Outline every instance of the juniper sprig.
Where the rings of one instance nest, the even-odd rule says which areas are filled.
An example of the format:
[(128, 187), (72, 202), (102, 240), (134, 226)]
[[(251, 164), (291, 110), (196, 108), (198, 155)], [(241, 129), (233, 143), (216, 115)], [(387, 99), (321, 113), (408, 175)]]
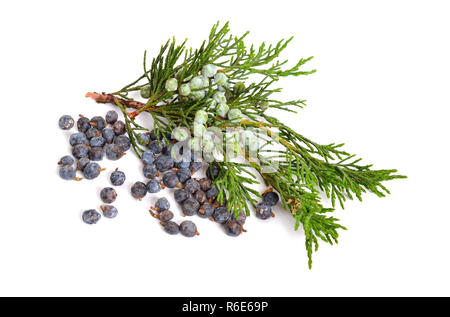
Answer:
[[(228, 22), (221, 27), (218, 22), (212, 28), (208, 38), (196, 49), (186, 48), (186, 41), (179, 44), (173, 39), (162, 45), (158, 55), (149, 63), (145, 51), (143, 65), (143, 74), (120, 90), (109, 94), (88, 93), (96, 102), (116, 104), (124, 114), (127, 133), (136, 154), (140, 156), (145, 148), (139, 134), (149, 130), (136, 123), (135, 118), (144, 111), (152, 116), (155, 131), (168, 142), (166, 134), (181, 126), (193, 131), (197, 111), (206, 110), (209, 114), (205, 124), (226, 133), (229, 129), (250, 128), (258, 136), (259, 148), (254, 151), (256, 155), (250, 156), (251, 144), (243, 145), (238, 152), (246, 159), (245, 163), (227, 159), (216, 163), (220, 170), (219, 175), (214, 182), (219, 190), (219, 202), (226, 197), (227, 207), (237, 215), (243, 209), (249, 216), (250, 206), (255, 206), (257, 197), (262, 196), (251, 187), (258, 183), (255, 172), (260, 174), (268, 186), (272, 187), (280, 194), (283, 207), (292, 214), (296, 222), (295, 229), (303, 226), (310, 268), (312, 263), (312, 253), (317, 250), (320, 240), (332, 244), (338, 242), (338, 229), (345, 229), (332, 214), (337, 200), (342, 208), (346, 199), (362, 199), (362, 193), (370, 192), (382, 197), (390, 193), (382, 182), (405, 177), (393, 170), (373, 170), (371, 165), (362, 165), (361, 160), (343, 150), (343, 144), (319, 144), (305, 137), (266, 112), (267, 108), (295, 113), (306, 105), (304, 99), (279, 101), (274, 95), (282, 90), (272, 86), (283, 77), (313, 74), (315, 70), (303, 71), (302, 67), (313, 57), (299, 59), (291, 68), (286, 66), (288, 61), (280, 59), (280, 55), (292, 39), (282, 40), (273, 45), (246, 46), (245, 41), (248, 32), (239, 37), (230, 35)], [(210, 80), (206, 77), (206, 83), (198, 88), (195, 78), (202, 72), (207, 72), (217, 69), (217, 78)], [(217, 93), (222, 93), (227, 102), (222, 109), (212, 107), (211, 102), (223, 96)], [(321, 191), (331, 200), (332, 208), (324, 207), (321, 201)], [(145, 101), (140, 101), (133, 95), (140, 91)], [(233, 109), (238, 118), (231, 118), (231, 110), (226, 117), (227, 109)], [(126, 112), (129, 107), (133, 112)], [(277, 168), (269, 168), (275, 164)]]

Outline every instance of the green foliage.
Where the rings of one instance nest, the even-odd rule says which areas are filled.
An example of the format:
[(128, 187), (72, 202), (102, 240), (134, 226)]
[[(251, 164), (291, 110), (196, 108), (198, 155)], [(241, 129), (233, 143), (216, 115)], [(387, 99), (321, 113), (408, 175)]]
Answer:
[[(272, 95), (281, 92), (281, 88), (273, 88), (273, 84), (283, 77), (313, 74), (315, 70), (304, 71), (300, 68), (313, 58), (301, 59), (291, 67), (286, 67), (288, 60), (278, 60), (281, 54), (292, 39), (282, 40), (273, 45), (246, 46), (244, 41), (248, 32), (239, 37), (230, 35), (228, 22), (220, 28), (218, 22), (212, 29), (207, 40), (197, 49), (185, 48), (186, 41), (177, 46), (174, 38), (164, 44), (148, 69), (147, 64), (147, 53), (144, 54), (144, 74), (112, 95), (121, 98), (125, 102), (133, 100), (129, 94), (148, 86), (151, 96), (129, 115), (121, 101), (115, 101), (125, 115), (127, 131), (135, 151), (139, 156), (143, 149), (139, 142), (139, 133), (148, 130), (134, 122), (135, 116), (143, 112), (151, 113), (157, 132), (171, 132), (177, 125), (192, 129), (196, 111), (207, 106), (206, 102), (219, 86), (211, 82), (206, 89), (205, 97), (198, 100), (183, 97), (165, 90), (165, 81), (175, 76), (180, 84), (198, 75), (204, 66), (210, 64), (217, 66), (228, 78), (229, 87), (224, 87), (230, 108), (238, 108), (247, 118), (240, 121), (231, 121), (218, 116), (210, 116), (207, 123), (209, 127), (218, 127), (223, 130), (232, 127), (251, 127), (266, 135), (264, 146), (259, 150), (257, 161), (246, 156), (248, 163), (237, 163), (230, 160), (218, 163), (221, 172), (215, 182), (220, 192), (219, 199), (227, 198), (227, 206), (237, 214), (242, 209), (249, 215), (251, 205), (255, 204), (259, 193), (250, 187), (258, 182), (253, 170), (260, 174), (266, 183), (280, 193), (283, 206), (295, 218), (295, 229), (302, 225), (305, 235), (305, 241), (310, 267), (312, 263), (312, 253), (318, 249), (319, 240), (332, 244), (338, 242), (338, 229), (346, 229), (331, 215), (337, 199), (343, 208), (346, 199), (362, 198), (362, 193), (370, 192), (382, 197), (389, 193), (383, 182), (389, 180), (406, 177), (396, 174), (396, 170), (372, 170), (370, 165), (360, 165), (360, 159), (342, 150), (343, 143), (322, 145), (312, 141), (287, 126), (275, 117), (268, 115), (266, 110), (271, 108), (294, 113), (305, 105), (305, 100), (280, 101)], [(268, 173), (261, 166), (275, 160), (279, 163), (278, 170)], [(325, 193), (331, 201), (333, 209), (324, 207), (321, 202), (320, 192)], [(239, 82), (245, 82), (245, 88), (234, 92), (232, 86)], [(270, 148), (274, 144), (280, 145), (280, 149)]]

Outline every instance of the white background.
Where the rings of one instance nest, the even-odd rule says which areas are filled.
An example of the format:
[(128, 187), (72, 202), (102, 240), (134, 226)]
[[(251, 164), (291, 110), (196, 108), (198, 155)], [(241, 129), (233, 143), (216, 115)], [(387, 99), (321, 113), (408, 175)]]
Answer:
[[(72, 3), (57, 1), (3, 1), (0, 5), (1, 48), (0, 53), (1, 106), (0, 277), (0, 295), (152, 296), (252, 296), (449, 295), (450, 278), (448, 180), (450, 46), (448, 36), (450, 26), (448, 1), (233, 1), (79, 1)], [(311, 139), (324, 143), (345, 141), (347, 150), (358, 154), (377, 168), (396, 168), (409, 179), (387, 183), (393, 195), (382, 199), (369, 194), (364, 196), (364, 202), (348, 202), (344, 211), (337, 210), (336, 215), (349, 230), (341, 233), (339, 246), (322, 245), (314, 257), (313, 269), (308, 271), (303, 232), (293, 232), (294, 220), (282, 210), (277, 210), (277, 217), (266, 222), (251, 217), (246, 224), (248, 232), (237, 238), (227, 237), (217, 224), (195, 217), (201, 236), (191, 239), (166, 235), (147, 211), (155, 196), (138, 203), (129, 194), (130, 183), (143, 179), (140, 162), (131, 151), (119, 162), (103, 161), (102, 165), (109, 169), (94, 181), (70, 182), (58, 178), (56, 163), (61, 156), (69, 153), (68, 133), (57, 128), (57, 119), (64, 114), (104, 115), (113, 106), (96, 104), (84, 98), (86, 91), (110, 91), (121, 87), (141, 74), (144, 48), (153, 56), (161, 43), (174, 35), (180, 40), (188, 37), (190, 46), (198, 46), (216, 20), (229, 21), (234, 35), (251, 30), (250, 42), (274, 42), (283, 37), (296, 36), (284, 55), (292, 62), (301, 57), (316, 56), (304, 69), (317, 68), (317, 74), (284, 80), (281, 99), (306, 98), (309, 106), (296, 116), (283, 116), (283, 120)], [(119, 215), (115, 220), (103, 219), (95, 226), (87, 226), (79, 220), (82, 210), (100, 207), (99, 190), (109, 184), (108, 175), (117, 166), (127, 173), (127, 183), (118, 190)], [(173, 207), (179, 221), (180, 211)]]

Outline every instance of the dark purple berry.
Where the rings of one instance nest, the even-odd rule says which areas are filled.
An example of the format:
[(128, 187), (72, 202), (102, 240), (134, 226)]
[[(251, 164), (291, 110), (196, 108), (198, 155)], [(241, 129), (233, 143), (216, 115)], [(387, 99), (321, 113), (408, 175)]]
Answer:
[(106, 157), (110, 160), (117, 160), (121, 158), (124, 154), (119, 147), (115, 144), (106, 144), (104, 148), (105, 149)]
[(190, 163), (189, 161), (180, 160), (180, 161), (174, 163), (174, 167), (178, 168), (179, 169), (189, 169)]
[(173, 188), (177, 186), (179, 183), (179, 181), (177, 175), (172, 171), (168, 171), (163, 175), (162, 180), (164, 185), (169, 188)]
[(185, 190), (191, 194), (194, 194), (198, 189), (199, 191), (200, 186), (198, 182), (194, 179), (191, 178), (186, 181), (184, 185)]
[(213, 214), (213, 217), (215, 221), (221, 224), (223, 224), (227, 222), (231, 217), (231, 213), (226, 209), (228, 208), (221, 206), (223, 207), (220, 207), (216, 208)]
[(216, 188), (217, 187), (211, 187), (206, 193), (207, 198), (209, 202), (213, 202), (218, 196), (219, 192)]
[(179, 227), (176, 223), (172, 221), (167, 221), (169, 222), (162, 223), (164, 230), (169, 234), (174, 235), (179, 233)]
[(102, 147), (91, 147), (89, 151), (89, 159), (92, 161), (100, 161), (102, 160), (104, 156), (104, 152)]
[(76, 175), (75, 169), (71, 166), (69, 165), (65, 165), (61, 167), (60, 166), (59, 173), (60, 177), (66, 180), (70, 180), (75, 179)]
[(261, 219), (265, 220), (271, 217), (272, 215), (272, 211), (271, 207), (268, 203), (264, 202), (260, 202), (256, 207), (256, 214), (255, 212), (256, 217)]
[(100, 193), (101, 200), (105, 203), (109, 204), (115, 201), (117, 195), (116, 191), (113, 188), (109, 187), (105, 187), (107, 188), (103, 188)]
[(187, 180), (191, 178), (190, 170), (186, 168), (180, 168), (182, 169), (178, 169), (178, 171), (176, 173), (179, 180), (181, 184), (184, 184)]
[(239, 224), (243, 225), (245, 223), (246, 219), (246, 213), (244, 211), (240, 211), (238, 215), (237, 219), (236, 219), (235, 215), (233, 219), (237, 221)]
[(93, 209), (89, 210), (87, 210), (83, 212), (82, 217), (82, 219), (85, 223), (90, 224), (95, 224), (100, 220), (101, 216), (101, 214), (95, 210)]
[(117, 145), (122, 152), (125, 152), (129, 150), (131, 146), (131, 144), (130, 140), (127, 136), (123, 135), (119, 135), (121, 136), (116, 136), (116, 137), (113, 142), (113, 143)]
[(101, 135), (99, 135), (90, 139), (90, 143), (89, 141), (91, 147), (103, 147), (105, 145), (106, 141)]
[(207, 202), (206, 202), (201, 205), (199, 211), (198, 209), (197, 215), (202, 218), (210, 218), (214, 212), (214, 208), (211, 203)]
[(156, 210), (159, 212), (170, 209), (170, 204), (166, 197), (162, 197), (157, 200), (155, 204)]
[(200, 203), (195, 199), (191, 197), (189, 197), (183, 202), (182, 207), (182, 211), (184, 215), (188, 216), (192, 216), (198, 211), (200, 207)]
[(154, 163), (155, 159), (155, 157), (154, 153), (150, 150), (145, 150), (147, 151), (143, 152), (141, 158), (144, 164), (150, 164)]
[(147, 191), (150, 193), (156, 193), (160, 191), (161, 189), (160, 182), (158, 180), (154, 179), (153, 179), (149, 181), (146, 186), (147, 186)]
[(152, 179), (156, 177), (158, 171), (157, 171), (156, 167), (152, 164), (147, 164), (149, 165), (144, 165), (143, 169), (143, 173), (146, 178)]
[(115, 137), (115, 135), (114, 131), (110, 128), (105, 128), (102, 132), (102, 136), (105, 140), (106, 143), (111, 144), (113, 141)]
[(78, 144), (88, 144), (89, 142), (89, 141), (84, 133), (80, 132), (76, 132), (78, 133), (74, 133), (70, 136), (69, 141), (70, 145), (74, 146)]
[(78, 160), (77, 165), (78, 170), (83, 171), (86, 166), (90, 161), (88, 157), (83, 157)]
[(84, 133), (91, 127), (90, 124), (90, 120), (86, 117), (81, 116), (77, 121), (77, 125), (78, 131)]
[(195, 173), (196, 172), (202, 168), (203, 163), (201, 162), (194, 161), (190, 163), (190, 168), (191, 172)]
[(99, 164), (98, 164), (94, 162), (89, 162), (85, 167), (83, 171), (84, 177), (87, 179), (93, 179), (97, 177), (100, 173), (102, 169), (100, 168)]
[(131, 193), (133, 197), (138, 199), (140, 200), (145, 196), (147, 192), (147, 188), (145, 183), (141, 182), (136, 182), (131, 188)]
[(269, 204), (270, 206), (274, 206), (278, 203), (279, 199), (279, 198), (278, 194), (272, 191), (268, 192), (267, 191), (264, 195), (263, 193), (263, 202), (265, 202)]
[(230, 236), (239, 236), (242, 232), (242, 225), (238, 222), (234, 220), (230, 220), (226, 222), (224, 226), (226, 234)]
[(111, 183), (115, 186), (119, 186), (121, 185), (125, 182), (126, 178), (125, 173), (116, 169), (116, 170), (111, 173), (110, 178)]
[(117, 111), (111, 110), (107, 112), (105, 118), (107, 123), (112, 124), (114, 124), (118, 119), (118, 113), (116, 112)]
[(74, 160), (71, 156), (67, 155), (65, 156), (64, 156), (59, 160), (58, 164), (62, 166), (67, 166), (65, 165), (72, 166), (74, 164)]
[(75, 158), (79, 159), (87, 156), (89, 151), (89, 147), (87, 145), (83, 144), (78, 144), (74, 146), (72, 150), (72, 154)]
[(96, 128), (91, 126), (85, 133), (86, 137), (90, 140), (92, 138), (96, 136), (99, 136), (100, 134), (99, 130)]
[(213, 163), (211, 164), (210, 164), (206, 171), (206, 175), (209, 179), (214, 180), (218, 177), (220, 171), (220, 167), (217, 164)]
[(173, 161), (172, 157), (165, 155), (160, 155), (155, 161), (155, 165), (158, 171), (166, 171), (172, 168), (173, 168)]
[(92, 118), (91, 117), (90, 124), (91, 126), (96, 128), (98, 131), (102, 131), (105, 127), (106, 126), (106, 122), (104, 118), (100, 116), (96, 116)]
[(117, 136), (125, 134), (126, 130), (125, 123), (119, 120), (113, 124), (112, 128)]
[(181, 223), (179, 227), (182, 235), (188, 237), (192, 237), (196, 235), (198, 235), (197, 227), (196, 226), (192, 221), (186, 220)]
[(186, 199), (190, 197), (190, 194), (183, 189), (176, 189), (174, 192), (174, 198), (176, 202), (181, 203), (185, 201)]
[(206, 202), (207, 198), (206, 197), (206, 193), (200, 189), (196, 191), (193, 196), (200, 204), (204, 204), (202, 203)]
[(171, 211), (167, 210), (166, 210), (159, 213), (159, 217), (160, 221), (165, 222), (167, 222), (173, 219), (174, 215)]
[(117, 208), (111, 205), (104, 205), (100, 207), (102, 211), (104, 216), (107, 218), (114, 218), (117, 216), (118, 212)]
[(58, 124), (61, 129), (66, 130), (71, 129), (74, 125), (74, 120), (71, 116), (67, 115), (62, 115), (64, 116), (60, 117)]
[(163, 144), (164, 144), (163, 141), (154, 140), (149, 143), (148, 147), (152, 152), (156, 154), (160, 154), (162, 152)]
[(198, 181), (200, 186), (200, 189), (206, 192), (207, 191), (211, 188), (212, 181), (210, 179), (206, 178), (203, 178)]

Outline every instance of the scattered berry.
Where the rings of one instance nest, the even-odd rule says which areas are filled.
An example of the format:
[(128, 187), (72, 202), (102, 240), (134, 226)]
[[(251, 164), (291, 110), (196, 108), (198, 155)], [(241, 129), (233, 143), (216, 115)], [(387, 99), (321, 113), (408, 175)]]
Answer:
[(191, 172), (195, 173), (196, 172), (201, 169), (203, 164), (201, 163), (203, 162), (194, 161), (190, 163), (190, 168)]
[(166, 171), (172, 168), (174, 163), (172, 157), (167, 155), (160, 155), (155, 161), (155, 165), (157, 170), (160, 171)]
[(191, 197), (189, 197), (183, 202), (182, 207), (182, 211), (184, 215), (188, 216), (192, 216), (198, 211), (200, 207), (200, 203), (195, 199)]
[(155, 154), (160, 154), (164, 145), (163, 141), (155, 140), (154, 140), (150, 142), (148, 146), (149, 150), (150, 150)]
[(97, 128), (96, 128), (92, 126), (85, 132), (86, 137), (89, 139), (89, 140), (94, 137), (100, 135), (100, 133)]
[(268, 203), (264, 202), (260, 202), (256, 207), (256, 217), (264, 220), (270, 218), (272, 215), (272, 211), (271, 207)]
[(106, 126), (106, 122), (104, 118), (100, 116), (96, 116), (92, 118), (91, 117), (90, 124), (91, 126), (95, 127), (98, 131), (102, 131), (105, 127)]
[(77, 121), (77, 125), (78, 131), (84, 133), (91, 127), (90, 122), (90, 121), (87, 117), (81, 116)]
[(215, 221), (221, 224), (223, 224), (227, 222), (231, 217), (231, 213), (228, 211), (226, 207), (223, 206), (221, 207), (216, 208), (213, 214), (213, 217)]
[(106, 144), (105, 149), (106, 157), (110, 160), (117, 160), (121, 158), (124, 154), (119, 147), (115, 144)]
[(130, 149), (131, 145), (130, 139), (127, 136), (121, 135), (115, 138), (113, 142), (117, 145), (122, 152), (126, 152), (127, 151)]
[(72, 134), (69, 139), (69, 142), (71, 146), (74, 146), (78, 144), (88, 144), (89, 142), (89, 141), (84, 133), (80, 132), (78, 132)]
[(186, 220), (187, 221), (183, 221), (180, 225), (179, 228), (182, 235), (188, 237), (192, 237), (199, 234), (196, 226), (192, 221)]
[(200, 189), (204, 191), (204, 192), (208, 191), (211, 187), (212, 181), (210, 179), (206, 178), (203, 178), (198, 181), (200, 186)]
[(111, 205), (104, 205), (100, 207), (102, 211), (104, 216), (107, 218), (114, 218), (117, 216), (118, 212), (117, 208)]
[(68, 165), (63, 165), (65, 166), (60, 167), (59, 172), (60, 177), (66, 180), (71, 180), (76, 178), (76, 174), (75, 170), (72, 166)]
[(163, 176), (162, 180), (164, 185), (169, 188), (173, 188), (177, 186), (179, 184), (179, 180), (176, 174), (172, 171), (167, 171)]
[(167, 221), (169, 222), (162, 223), (164, 230), (169, 234), (174, 235), (179, 233), (179, 227), (176, 223), (172, 221)]
[(188, 198), (190, 197), (190, 194), (186, 191), (183, 189), (176, 189), (174, 192), (174, 198), (176, 202), (181, 204), (183, 202)]
[(146, 186), (149, 193), (156, 193), (160, 191), (161, 189), (160, 182), (158, 180), (154, 179), (153, 179), (149, 181)]
[(156, 168), (153, 164), (147, 164), (149, 165), (144, 165), (143, 169), (143, 173), (146, 178), (151, 179), (155, 178), (156, 177), (158, 172)]
[(106, 141), (101, 135), (99, 135), (90, 139), (90, 143), (89, 141), (91, 147), (103, 147), (105, 145)]
[(125, 173), (117, 169), (111, 173), (110, 178), (111, 183), (115, 186), (119, 186), (123, 184), (125, 182), (126, 178)]
[(179, 161), (174, 163), (174, 167), (178, 168), (179, 169), (189, 169), (190, 163), (189, 161), (181, 160)]
[(160, 221), (165, 222), (167, 222), (173, 219), (174, 215), (171, 211), (167, 210), (165, 210), (159, 213), (159, 217)]
[(201, 208), (197, 211), (197, 215), (202, 218), (209, 218), (213, 215), (214, 211), (214, 208), (211, 203), (207, 202), (205, 202), (199, 207)]
[(62, 166), (67, 166), (65, 165), (72, 166), (74, 164), (74, 160), (71, 156), (67, 155), (65, 156), (64, 156), (59, 160), (58, 164)]
[(67, 115), (63, 115), (59, 120), (59, 127), (64, 130), (66, 130), (71, 129), (74, 125), (74, 120), (71, 116)]
[(117, 136), (125, 134), (126, 130), (125, 123), (119, 120), (113, 124), (112, 128)]
[(240, 211), (237, 218), (238, 219), (234, 218), (239, 224), (243, 225), (245, 223), (246, 219), (246, 213), (244, 211)]
[(138, 140), (141, 145), (148, 146), (148, 145), (151, 141), (151, 138), (149, 133), (140, 133), (138, 137)]
[(160, 212), (165, 210), (169, 210), (170, 208), (170, 204), (166, 197), (162, 197), (157, 200), (155, 204), (155, 209)]
[(89, 151), (88, 155), (90, 160), (93, 161), (100, 161), (102, 160), (104, 156), (104, 152), (102, 147), (93, 147), (89, 149)]
[(145, 183), (141, 182), (136, 182), (131, 188), (131, 193), (133, 197), (138, 199), (140, 200), (145, 196), (147, 192), (147, 188)]
[(213, 163), (212, 164), (211, 163), (206, 171), (206, 175), (209, 179), (214, 180), (218, 177), (220, 171), (220, 167), (217, 164)]
[(116, 191), (113, 188), (109, 187), (105, 187), (107, 188), (103, 188), (100, 193), (101, 200), (105, 203), (109, 204), (115, 201), (117, 195)]
[(150, 164), (154, 163), (155, 159), (155, 157), (154, 153), (150, 150), (146, 150), (142, 155), (141, 158), (144, 164)]
[(191, 178), (191, 173), (189, 169), (185, 168), (180, 168), (176, 173), (176, 174), (178, 178), (180, 183), (183, 184), (188, 180)]
[(89, 162), (85, 167), (83, 171), (84, 177), (87, 179), (93, 179), (97, 177), (100, 173), (102, 170), (98, 164), (94, 162)]
[(86, 166), (90, 161), (88, 157), (86, 156), (87, 157), (83, 157), (78, 160), (77, 165), (77, 169), (81, 171), (83, 171)]
[(194, 194), (198, 189), (199, 191), (200, 186), (198, 182), (194, 179), (191, 178), (186, 181), (184, 185), (184, 189), (191, 194)]
[(215, 200), (218, 196), (219, 192), (216, 188), (217, 187), (212, 187), (206, 192), (206, 196), (209, 202), (211, 202)]
[(106, 128), (102, 131), (102, 135), (105, 140), (106, 143), (111, 144), (113, 142), (115, 135), (114, 130), (110, 128)]
[(90, 224), (95, 224), (100, 220), (101, 216), (101, 214), (95, 210), (93, 209), (89, 210), (87, 210), (83, 212), (82, 217), (82, 219), (85, 223)]
[(242, 225), (238, 222), (234, 220), (230, 220), (226, 222), (224, 226), (226, 234), (230, 236), (239, 236), (242, 232)]
[(118, 113), (116, 112), (117, 111), (111, 110), (107, 112), (105, 118), (107, 123), (112, 124), (114, 124), (118, 119)]
[(83, 144), (78, 144), (74, 146), (72, 150), (72, 154), (75, 158), (79, 159), (87, 156), (89, 151), (89, 147), (87, 145)]
[(202, 203), (206, 202), (207, 198), (206, 197), (206, 193), (200, 189), (198, 190), (197, 190), (193, 196), (200, 204), (204, 204)]
[(271, 206), (275, 206), (278, 202), (279, 201), (279, 197), (277, 193), (272, 191), (270, 191), (263, 194), (263, 201)]

